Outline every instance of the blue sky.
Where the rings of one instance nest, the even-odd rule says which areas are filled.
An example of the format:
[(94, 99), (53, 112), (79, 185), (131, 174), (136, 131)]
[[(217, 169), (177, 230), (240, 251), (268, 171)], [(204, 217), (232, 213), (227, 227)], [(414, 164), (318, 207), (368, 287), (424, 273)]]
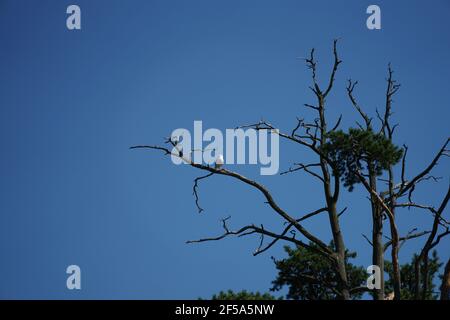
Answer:
[[(337, 76), (334, 90), (328, 100), (328, 116), (332, 119), (343, 113), (343, 127), (354, 125), (355, 115), (345, 95), (346, 79), (351, 78), (360, 82), (356, 93), (362, 105), (372, 114), (383, 105), (387, 63), (391, 62), (402, 87), (395, 99), (394, 119), (400, 122), (395, 142), (409, 145), (408, 175), (412, 176), (425, 166), (448, 135), (450, 60), (448, 25), (449, 1), (346, 1), (345, 5), (337, 1), (112, 1), (43, 1), (1, 0), (0, 5), (0, 200), (0, 298), (58, 298), (65, 299), (96, 298), (155, 299), (208, 297), (223, 289), (268, 291), (276, 274), (270, 256), (283, 257), (282, 245), (278, 245), (268, 253), (255, 257), (251, 254), (258, 245), (259, 238), (228, 239), (218, 242), (188, 245), (184, 241), (222, 233), (219, 218), (231, 215), (230, 226), (235, 228), (248, 223), (263, 223), (278, 230), (283, 225), (257, 192), (226, 177), (214, 177), (200, 184), (203, 213), (198, 215), (192, 196), (192, 181), (200, 172), (186, 166), (176, 166), (157, 152), (127, 149), (131, 145), (160, 143), (175, 127), (192, 129), (194, 120), (202, 120), (205, 128), (231, 128), (263, 118), (288, 131), (295, 125), (295, 117), (313, 116), (302, 104), (315, 102), (309, 90), (310, 74), (298, 56), (304, 56), (315, 46), (319, 63), (319, 80), (323, 85), (332, 63), (331, 47), (333, 38), (340, 37), (339, 50), (343, 62)], [(302, 173), (285, 176), (260, 177), (256, 166), (233, 166), (237, 170), (265, 184), (284, 208), (299, 215), (322, 206), (324, 201), (318, 185)], [(361, 233), (369, 234), (371, 226), (368, 202), (359, 186), (353, 194), (343, 194), (340, 207), (350, 207), (342, 219), (345, 241), (349, 249), (358, 251), (357, 264), (370, 265), (371, 252)], [(449, 164), (443, 160), (435, 173), (444, 177), (440, 184), (424, 183), (416, 199), (437, 206), (447, 189)], [(430, 229), (431, 219), (425, 212), (405, 211), (398, 214), (402, 235), (415, 226), (422, 230)], [(295, 161), (308, 161), (308, 151), (283, 143), (280, 148), (281, 170)], [(82, 291), (67, 291), (65, 268), (71, 264), (80, 265), (82, 272)], [(66, 7), (78, 3), (82, 12), (82, 31), (69, 31), (66, 27)], [(378, 3), (382, 12), (382, 30), (369, 31), (366, 27), (366, 7)], [(331, 234), (325, 217), (319, 217), (304, 225), (327, 241)], [(405, 263), (421, 246), (424, 240), (414, 240), (403, 246), (400, 258)], [(450, 246), (448, 238), (437, 247), (443, 259), (448, 259)]]

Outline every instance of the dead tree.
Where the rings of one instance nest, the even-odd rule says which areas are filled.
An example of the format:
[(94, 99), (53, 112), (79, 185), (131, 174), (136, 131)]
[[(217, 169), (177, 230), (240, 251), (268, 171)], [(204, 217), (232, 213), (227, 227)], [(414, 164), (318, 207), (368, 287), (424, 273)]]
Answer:
[[(340, 181), (338, 176), (333, 176), (333, 164), (321, 150), (321, 146), (325, 141), (328, 133), (337, 129), (341, 119), (339, 118), (333, 127), (329, 129), (326, 117), (326, 99), (333, 87), (336, 73), (341, 62), (337, 50), (337, 39), (333, 43), (333, 50), (334, 62), (326, 86), (321, 88), (317, 80), (317, 63), (314, 56), (314, 48), (310, 53), (309, 57), (305, 59), (306, 64), (312, 73), (312, 84), (310, 88), (316, 97), (315, 105), (305, 104), (305, 107), (313, 109), (317, 112), (317, 119), (313, 122), (307, 122), (303, 119), (298, 118), (295, 127), (289, 132), (282, 132), (267, 121), (261, 121), (257, 123), (238, 127), (239, 128), (252, 128), (256, 130), (270, 130), (286, 141), (307, 149), (316, 156), (317, 162), (308, 164), (296, 163), (282, 174), (292, 173), (302, 171), (310, 175), (322, 185), (324, 196), (324, 204), (320, 205), (318, 209), (298, 217), (289, 213), (281, 207), (266, 187), (259, 183), (236, 172), (223, 168), (216, 168), (208, 165), (198, 164), (192, 161), (182, 153), (173, 152), (172, 148), (175, 144), (170, 138), (165, 142), (169, 144), (169, 148), (161, 146), (136, 146), (131, 148), (145, 148), (163, 151), (166, 155), (178, 157), (194, 168), (207, 172), (207, 174), (200, 176), (194, 180), (193, 192), (196, 205), (199, 211), (203, 210), (199, 204), (198, 188), (200, 180), (220, 175), (227, 176), (244, 183), (257, 190), (262, 194), (270, 208), (284, 220), (285, 226), (280, 232), (267, 230), (263, 225), (255, 224), (244, 226), (235, 231), (231, 230), (227, 224), (229, 217), (222, 220), (222, 226), (225, 232), (219, 236), (187, 241), (191, 243), (219, 240), (232, 235), (240, 237), (257, 233), (261, 238), (260, 244), (254, 253), (254, 256), (266, 251), (281, 239), (309, 250), (313, 250), (325, 257), (335, 269), (339, 279), (337, 279), (339, 296), (342, 299), (351, 299), (350, 293), (353, 288), (349, 288), (345, 263), (345, 246), (339, 220), (338, 202), (340, 189)], [(325, 242), (312, 234), (302, 225), (303, 221), (324, 212), (328, 214), (331, 232), (335, 248), (330, 248)], [(297, 239), (292, 230), (298, 231), (305, 239)], [(265, 236), (271, 239), (268, 244), (264, 244)], [(309, 246), (309, 242), (314, 243), (315, 247)]]
[[(345, 256), (346, 248), (340, 225), (340, 216), (346, 209), (339, 211), (338, 206), (342, 175), (342, 161), (336, 161), (327, 150), (330, 138), (339, 131), (342, 115), (330, 129), (326, 116), (326, 99), (333, 89), (336, 73), (341, 62), (337, 50), (337, 39), (333, 43), (334, 62), (325, 87), (319, 85), (317, 77), (317, 64), (313, 49), (305, 60), (307, 67), (311, 70), (312, 84), (309, 88), (314, 94), (316, 103), (303, 105), (317, 112), (317, 118), (312, 122), (297, 118), (296, 124), (292, 130), (284, 132), (263, 119), (258, 123), (236, 127), (241, 129), (248, 128), (271, 131), (287, 142), (305, 148), (315, 155), (317, 161), (310, 163), (296, 163), (281, 175), (302, 172), (308, 174), (323, 187), (324, 203), (315, 210), (298, 217), (286, 211), (274, 198), (270, 190), (257, 181), (223, 167), (217, 167), (193, 162), (187, 154), (195, 150), (178, 150), (176, 141), (169, 137), (165, 142), (167, 146), (155, 145), (137, 145), (130, 149), (149, 149), (162, 151), (165, 155), (178, 158), (187, 164), (206, 173), (194, 179), (193, 192), (196, 206), (199, 212), (203, 211), (199, 197), (199, 184), (201, 180), (217, 176), (226, 176), (245, 184), (260, 192), (268, 205), (283, 222), (283, 228), (279, 231), (269, 230), (259, 223), (243, 226), (236, 230), (231, 230), (228, 224), (230, 216), (221, 220), (224, 232), (217, 236), (187, 241), (187, 243), (195, 243), (220, 240), (230, 236), (260, 235), (260, 244), (253, 254), (257, 255), (266, 251), (281, 240), (315, 252), (327, 259), (338, 276), (338, 288), (333, 288), (341, 299), (350, 299), (353, 293), (369, 290), (365, 287), (350, 288), (348, 283)], [(387, 171), (387, 179), (381, 178), (377, 162), (365, 157), (367, 166), (366, 171), (358, 164), (345, 169), (353, 174), (351, 183), (362, 183), (369, 195), (373, 223), (371, 244), (373, 248), (372, 263), (384, 271), (384, 253), (390, 246), (394, 273), (394, 299), (400, 299), (401, 284), (398, 255), (401, 246), (405, 241), (428, 235), (428, 238), (416, 261), (415, 270), (416, 278), (416, 298), (420, 298), (421, 293), (427, 292), (427, 280), (420, 281), (421, 263), (425, 262), (425, 274), (427, 273), (426, 264), (430, 250), (436, 246), (443, 237), (449, 234), (449, 222), (443, 218), (443, 212), (447, 204), (449, 196), (449, 191), (437, 210), (431, 206), (413, 202), (412, 197), (417, 185), (423, 181), (437, 178), (430, 174), (441, 158), (448, 155), (447, 145), (448, 140), (426, 168), (411, 179), (406, 179), (406, 157), (408, 149), (405, 145), (401, 157), (401, 166), (400, 183), (395, 183), (394, 166), (398, 161), (394, 161), (382, 168)], [(396, 212), (397, 208), (412, 208), (428, 210), (434, 217), (432, 231), (410, 232), (401, 238), (396, 223)], [(393, 78), (393, 72), (389, 65), (387, 84), (385, 108), (383, 115), (376, 113), (382, 127), (377, 133), (393, 146), (393, 137), (396, 126), (390, 123), (392, 97), (400, 87)], [(303, 222), (323, 213), (327, 213), (334, 247), (328, 245), (304, 227)], [(347, 94), (353, 106), (363, 119), (365, 125), (357, 124), (362, 131), (375, 133), (371, 118), (364, 112), (353, 93), (357, 82), (348, 81)], [(390, 238), (388, 242), (383, 242), (383, 221), (386, 217), (390, 225)], [(384, 279), (381, 271), (382, 287), (373, 292), (375, 299), (384, 300)], [(328, 287), (313, 277), (308, 277), (306, 281)], [(386, 191), (379, 191), (379, 181), (387, 183), (388, 187)], [(299, 232), (303, 238), (297, 238), (295, 231)], [(408, 201), (402, 202), (406, 196)], [(269, 238), (268, 244), (264, 241)]]

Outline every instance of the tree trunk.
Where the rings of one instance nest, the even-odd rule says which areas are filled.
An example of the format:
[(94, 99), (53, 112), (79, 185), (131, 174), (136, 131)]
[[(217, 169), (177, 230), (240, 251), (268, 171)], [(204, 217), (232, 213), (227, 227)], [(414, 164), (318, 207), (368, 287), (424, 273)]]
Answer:
[(393, 226), (391, 226), (391, 238), (397, 237), (396, 241), (392, 241), (391, 252), (392, 264), (393, 268), (393, 272), (394, 294), (394, 300), (400, 300), (401, 298), (401, 278), (399, 265), (398, 256), (399, 247), (398, 244), (398, 235), (396, 235), (393, 231)]
[(338, 272), (339, 278), (340, 287), (339, 289), (342, 294), (342, 299), (346, 300), (350, 300), (350, 294), (349, 292), (347, 275), (345, 261), (345, 246), (340, 227), (336, 207), (336, 202), (331, 202), (329, 209), (329, 217), (332, 230), (333, 238), (335, 245), (336, 252), (337, 256), (336, 267)]
[(443, 300), (450, 300), (450, 259), (449, 259), (446, 265), (443, 276), (441, 287), (440, 286), (441, 294), (440, 299)]
[[(390, 226), (392, 243), (391, 248), (391, 255), (393, 270), (394, 296), (394, 300), (401, 300), (401, 276), (399, 263), (398, 259), (399, 247), (399, 237), (397, 228), (395, 220), (395, 211), (396, 199), (394, 193), (394, 175), (392, 165), (389, 168), (389, 191), (390, 201), (389, 208), (393, 216), (389, 219), (390, 223)], [(390, 130), (389, 137), (392, 142), (392, 133)]]
[(423, 273), (422, 278), (423, 276), (422, 289), (422, 300), (426, 300), (428, 291), (429, 290), (428, 287), (429, 269), (429, 260), (428, 256), (429, 255), (425, 256), (423, 262), (424, 266), (423, 269)]
[(373, 247), (372, 264), (378, 266), (380, 269), (380, 288), (374, 290), (374, 300), (384, 300), (384, 249), (382, 236), (383, 230), (383, 226), (382, 215), (380, 215), (376, 207), (374, 214), (374, 219), (373, 224), (374, 222), (372, 238)]
[(415, 300), (419, 300), (420, 296), (420, 292), (421, 274), (421, 270), (420, 266), (421, 260), (421, 256), (419, 255), (416, 259), (414, 265), (414, 271), (415, 275), (414, 280), (415, 280), (414, 287), (414, 298)]
[[(373, 296), (375, 300), (384, 300), (384, 257), (383, 230), (383, 216), (381, 213), (380, 207), (378, 204), (378, 200), (371, 194), (371, 201), (373, 221), (372, 241), (373, 249), (372, 260), (372, 264), (378, 266), (380, 269), (380, 288), (374, 290)], [(374, 171), (373, 166), (369, 163), (369, 179), (370, 187), (377, 193), (376, 175)]]
[[(341, 298), (345, 300), (350, 300), (350, 295), (347, 276), (345, 260), (345, 246), (340, 226), (336, 207), (339, 194), (340, 182), (338, 175), (334, 175), (334, 195), (331, 190), (331, 176), (328, 167), (327, 161), (322, 157), (320, 157), (320, 164), (323, 176), (323, 182), (324, 192), (328, 210), (331, 229), (335, 248), (335, 252), (337, 257), (336, 262), (336, 267), (338, 276), (339, 290), (341, 293)], [(327, 132), (327, 124), (325, 120), (325, 113), (324, 98), (320, 93), (318, 96), (320, 131), (320, 144), (322, 145), (325, 140), (325, 136)]]

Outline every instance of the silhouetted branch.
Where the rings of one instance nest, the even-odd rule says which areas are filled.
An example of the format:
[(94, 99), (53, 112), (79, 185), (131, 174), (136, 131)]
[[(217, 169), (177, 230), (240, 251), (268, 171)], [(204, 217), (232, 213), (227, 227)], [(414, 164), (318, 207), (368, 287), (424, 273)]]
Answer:
[(200, 213), (203, 211), (203, 207), (202, 209), (199, 204), (198, 187), (198, 181), (209, 177), (213, 175), (214, 173), (214, 171), (203, 176), (198, 177), (194, 179), (193, 192), (193, 194), (195, 198), (195, 202), (199, 213)]
[[(400, 239), (398, 240), (402, 242), (399, 244), (399, 248), (408, 240), (420, 237), (430, 233), (432, 231), (425, 231), (417, 233), (411, 233), (415, 230), (411, 231), (405, 236), (403, 237), (398, 238)], [(392, 244), (392, 240), (390, 240), (385, 244), (384, 249), (385, 252)]]
[(362, 234), (363, 238), (372, 246), (373, 246), (372, 240), (371, 242), (368, 237), (364, 234)]
[(303, 170), (316, 178), (324, 182), (324, 179), (318, 174), (308, 169), (308, 168), (313, 167), (320, 167), (320, 165), (319, 163), (309, 164), (305, 165), (301, 163), (295, 163), (294, 165), (298, 167), (292, 168), (292, 167), (287, 170), (280, 173), (280, 175), (284, 175), (290, 173), (297, 172), (295, 171)]
[[(358, 81), (352, 82), (351, 78), (350, 80), (349, 78), (348, 83), (348, 84), (346, 88), (347, 92), (347, 94), (352, 104), (364, 120), (366, 125), (366, 129), (372, 128), (371, 127), (371, 123), (372, 119), (368, 117), (369, 116), (365, 113), (357, 102), (353, 94), (353, 92), (355, 87), (358, 83)], [(359, 123), (358, 125), (362, 128), (362, 127)]]
[[(428, 258), (429, 251), (438, 244), (441, 238), (449, 234), (447, 227), (446, 231), (439, 235), (437, 239), (435, 239), (438, 232), (440, 222), (440, 218), (444, 210), (447, 205), (450, 198), (450, 184), (449, 186), (446, 195), (436, 212), (433, 223), (432, 229), (428, 237), (426, 242), (423, 247), (415, 262), (415, 298), (418, 299), (420, 295), (421, 271), (420, 273), (421, 264), (424, 260)], [(427, 268), (424, 272), (424, 280), (422, 281), (427, 281), (427, 275), (428, 271)]]
[(319, 239), (310, 233), (297, 221), (293, 218), (278, 205), (269, 191), (262, 185), (242, 175), (232, 171), (227, 170), (223, 168), (218, 169), (193, 162), (189, 159), (169, 151), (167, 148), (156, 146), (136, 146), (131, 149), (142, 148), (146, 148), (160, 150), (164, 151), (165, 154), (180, 158), (185, 162), (191, 166), (208, 172), (231, 177), (236, 179), (260, 191), (266, 199), (266, 203), (285, 220), (290, 223), (304, 236), (309, 240), (317, 245), (321, 249), (320, 252), (328, 258), (333, 257), (333, 252), (328, 247), (328, 246)]
[(402, 185), (396, 195), (396, 197), (400, 197), (413, 188), (415, 188), (415, 186), (418, 182), (423, 181), (423, 179), (437, 164), (439, 159), (443, 156), (447, 156), (449, 151), (449, 150), (446, 149), (448, 144), (450, 140), (448, 137), (446, 141), (444, 144), (441, 148), (428, 166), (421, 172), (403, 186)]
[(328, 86), (326, 90), (323, 95), (325, 97), (328, 95), (332, 88), (334, 83), (336, 71), (337, 71), (339, 65), (342, 61), (339, 59), (337, 51), (337, 40), (336, 38), (333, 42), (333, 51), (334, 59), (333, 68), (330, 77)]
[[(261, 228), (254, 225), (248, 225), (241, 228), (235, 231), (230, 230), (226, 222), (232, 217), (229, 216), (221, 220), (223, 229), (224, 229), (224, 233), (220, 235), (215, 237), (211, 237), (203, 238), (196, 240), (190, 240), (186, 241), (187, 244), (221, 240), (229, 236), (234, 235), (240, 237), (249, 235), (257, 233), (261, 235), (259, 246), (253, 254), (253, 255), (257, 255), (265, 251), (271, 247), (279, 240), (283, 240), (287, 241), (316, 252), (323, 255), (323, 252), (299, 240), (294, 237), (290, 237), (286, 236), (287, 231), (291, 226), (285, 228), (285, 230), (280, 234), (275, 233), (267, 230), (261, 225)], [(273, 238), (273, 240), (266, 248), (262, 248), (263, 244), (264, 236), (267, 236)]]

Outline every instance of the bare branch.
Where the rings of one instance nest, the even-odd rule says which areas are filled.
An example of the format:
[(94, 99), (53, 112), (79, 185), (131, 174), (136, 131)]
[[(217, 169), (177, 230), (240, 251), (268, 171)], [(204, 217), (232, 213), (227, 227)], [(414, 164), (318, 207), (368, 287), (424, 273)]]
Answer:
[(218, 169), (193, 162), (189, 159), (178, 154), (171, 153), (168, 149), (160, 147), (146, 146), (138, 146), (141, 148), (147, 148), (161, 150), (170, 155), (181, 158), (184, 161), (191, 166), (208, 172), (231, 177), (236, 179), (260, 191), (264, 196), (268, 205), (286, 221), (292, 223), (295, 228), (310, 241), (316, 244), (321, 249), (320, 252), (325, 256), (330, 257), (334, 257), (333, 253), (328, 246), (319, 239), (310, 233), (297, 221), (293, 218), (278, 205), (273, 198), (272, 194), (262, 185), (242, 175), (235, 172), (224, 169), (225, 168)]
[(317, 111), (319, 110), (319, 108), (313, 105), (307, 104), (305, 102), (304, 106), (308, 108), (310, 108)]
[(428, 166), (421, 172), (403, 186), (402, 186), (398, 192), (397, 191), (396, 197), (399, 197), (403, 195), (411, 189), (414, 188), (417, 183), (423, 180), (422, 178), (424, 178), (437, 164), (439, 159), (449, 151), (446, 149), (448, 144), (450, 140), (450, 138), (447, 138), (446, 142), (444, 144), (441, 148)]
[(209, 177), (213, 175), (214, 173), (214, 171), (203, 176), (197, 177), (194, 181), (193, 190), (193, 194), (195, 198), (195, 202), (199, 213), (200, 213), (205, 210), (204, 209), (200, 207), (199, 203), (198, 188), (198, 181)]
[(320, 213), (328, 210), (327, 206), (322, 208), (318, 209), (310, 213), (306, 214), (297, 220), (299, 222), (303, 221), (316, 215)]
[[(372, 119), (368, 117), (368, 116), (362, 109), (357, 102), (353, 94), (354, 89), (355, 87), (358, 83), (358, 81), (352, 82), (351, 78), (350, 80), (349, 78), (348, 83), (348, 84), (346, 88), (347, 92), (347, 94), (352, 104), (364, 120), (367, 129), (371, 128), (371, 123)], [(358, 126), (362, 127), (361, 125)]]
[[(400, 249), (406, 241), (412, 239), (420, 237), (430, 233), (432, 231), (425, 231), (417, 233), (412, 233), (417, 229), (415, 229), (411, 231), (405, 236), (399, 238), (399, 241), (401, 241), (399, 248)], [(392, 244), (392, 240), (389, 240), (384, 246), (384, 251), (386, 251)]]
[(403, 143), (404, 154), (403, 152), (402, 162), (401, 179), (401, 185), (404, 186), (406, 185), (405, 175), (406, 159), (407, 154), (408, 150), (408, 147), (404, 144)]
[(171, 150), (170, 152), (169, 149), (162, 147), (158, 146), (140, 145), (136, 145), (138, 146), (133, 146), (128, 149), (141, 149), (143, 148), (152, 149), (164, 151), (165, 154), (171, 154)]
[(339, 217), (346, 212), (347, 208), (346, 206), (344, 209), (339, 212), (337, 216)]
[[(323, 251), (317, 249), (299, 240), (294, 237), (289, 237), (285, 235), (291, 226), (285, 228), (285, 229), (281, 234), (277, 234), (273, 232), (266, 230), (261, 224), (261, 228), (254, 225), (248, 225), (241, 228), (236, 231), (231, 231), (226, 222), (232, 217), (229, 216), (221, 220), (223, 229), (224, 229), (224, 233), (218, 236), (214, 237), (203, 238), (196, 240), (189, 240), (185, 242), (188, 244), (222, 240), (228, 236), (234, 235), (240, 237), (256, 233), (261, 235), (260, 241), (259, 245), (257, 249), (253, 254), (255, 256), (265, 251), (271, 247), (279, 240), (283, 240), (294, 243), (294, 244), (316, 252), (322, 254), (323, 254)], [(266, 248), (262, 248), (264, 238), (262, 236), (268, 236), (274, 239)], [(327, 258), (330, 259), (329, 255)]]
[(372, 240), (371, 242), (368, 237), (364, 234), (361, 234), (366, 241), (372, 246), (373, 246)]
[(393, 71), (389, 62), (388, 66), (388, 70), (387, 87), (386, 92), (385, 111), (384, 118), (382, 122), (382, 126), (380, 131), (384, 133), (385, 135), (391, 139), (396, 126), (391, 128), (390, 125), (389, 119), (392, 114), (391, 110), (392, 100), (392, 96), (400, 89), (400, 84), (397, 84), (397, 81), (393, 79)]
[[(293, 136), (282, 132), (269, 123), (265, 121), (260, 121), (259, 123), (241, 126), (236, 127), (236, 129), (241, 128), (241, 129), (246, 128), (252, 128), (256, 130), (272, 130), (272, 132), (278, 134), (280, 137), (299, 144), (307, 147), (326, 161), (330, 166), (334, 165), (330, 158), (317, 148), (315, 144), (306, 142), (302, 139), (298, 138), (297, 136)], [(307, 125), (304, 126), (315, 127), (316, 125), (311, 124)]]
[(383, 117), (382, 118), (379, 112), (377, 107), (376, 109), (376, 113), (377, 117), (381, 124), (381, 127), (380, 132), (382, 132), (384, 133), (383, 127), (384, 129), (385, 125)]
[(342, 118), (342, 114), (341, 114), (338, 119), (337, 123), (335, 125), (329, 132), (332, 132), (336, 130), (339, 126), (341, 122)]
[(303, 122), (303, 119), (297, 118), (297, 123), (296, 127), (292, 130), (291, 136), (293, 137), (295, 136), (298, 129), (299, 129)]
[(328, 95), (332, 88), (334, 83), (335, 77), (336, 72), (338, 68), (338, 66), (342, 61), (339, 59), (337, 51), (337, 40), (336, 38), (333, 42), (333, 48), (334, 62), (332, 71), (330, 77), (328, 86), (326, 90), (323, 95), (325, 97)]
[[(411, 203), (409, 202), (407, 203), (399, 203), (395, 204), (395, 207), (411, 208), (415, 208), (424, 209), (430, 211), (433, 215), (435, 218), (438, 213), (437, 210), (433, 207), (428, 205), (424, 205), (415, 203)], [(450, 222), (440, 215), (439, 217), (438, 215), (439, 223), (439, 224), (445, 227), (450, 225)]]
[[(316, 215), (329, 209), (325, 207), (324, 207), (307, 214), (296, 220), (299, 222), (303, 221)], [(261, 246), (253, 255), (257, 255), (264, 252), (274, 245), (281, 238), (277, 237), (279, 238), (274, 238), (265, 248), (261, 249)], [(279, 234), (283, 237), (290, 229), (293, 225), (290, 222), (286, 228)], [(295, 238), (295, 233), (294, 236)]]
[(434, 248), (435, 246), (439, 244), (441, 239), (446, 236), (450, 234), (450, 228), (448, 227), (446, 227), (445, 231), (444, 231), (437, 236), (435, 241), (431, 244), (430, 249)]
[(280, 175), (283, 175), (301, 170), (303, 170), (316, 178), (324, 182), (324, 179), (318, 174), (308, 169), (308, 168), (313, 167), (320, 167), (320, 165), (319, 163), (309, 164), (305, 165), (301, 163), (295, 163), (294, 165), (298, 167), (292, 168), (293, 167), (290, 168), (286, 171), (281, 172)]
[(320, 95), (322, 94), (320, 89), (317, 83), (316, 74), (317, 68), (317, 64), (314, 57), (314, 53), (315, 49), (313, 47), (310, 52), (310, 57), (305, 59), (306, 64), (309, 69), (311, 69), (313, 82), (314, 87), (310, 87), (310, 88), (316, 95)]
[[(450, 184), (449, 186), (446, 195), (441, 204), (437, 210), (434, 219), (432, 229), (428, 237), (426, 242), (423, 247), (415, 262), (414, 266), (415, 270), (415, 298), (418, 299), (420, 295), (420, 290), (419, 290), (421, 274), (420, 271), (421, 267), (421, 263), (427, 259), (429, 252), (432, 248), (438, 244), (442, 237), (446, 236), (449, 232), (448, 231), (448, 227), (444, 233), (440, 234), (436, 240), (435, 239), (438, 232), (440, 218), (442, 214), (450, 199)], [(427, 271), (425, 268), (425, 274)]]

